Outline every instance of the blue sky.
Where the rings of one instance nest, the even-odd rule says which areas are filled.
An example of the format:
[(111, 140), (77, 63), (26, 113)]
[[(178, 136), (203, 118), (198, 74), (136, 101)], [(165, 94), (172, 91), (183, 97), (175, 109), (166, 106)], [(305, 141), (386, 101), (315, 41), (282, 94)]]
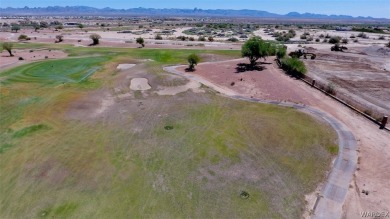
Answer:
[(227, 0), (113, 0), (109, 1), (105, 0), (0, 0), (0, 7), (22, 7), (26, 6), (33, 7), (58, 6), (90, 6), (100, 8), (106, 7), (117, 8), (151, 7), (156, 8), (188, 8), (215, 9), (250, 9), (263, 10), (271, 12), (283, 14), (294, 11), (302, 13), (305, 12), (327, 14), (340, 14), (356, 16), (366, 16), (390, 18), (390, 0), (237, 0), (233, 1)]

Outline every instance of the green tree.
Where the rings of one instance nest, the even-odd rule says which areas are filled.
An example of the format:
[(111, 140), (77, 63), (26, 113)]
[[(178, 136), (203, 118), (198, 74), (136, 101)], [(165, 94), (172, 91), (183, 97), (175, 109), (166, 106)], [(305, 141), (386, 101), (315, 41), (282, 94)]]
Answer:
[(80, 23), (79, 22), (78, 27), (81, 29), (85, 28), (84, 27), (84, 25)]
[(200, 59), (200, 57), (198, 55), (194, 54), (190, 54), (187, 59), (189, 64), (189, 68), (190, 70), (194, 70), (195, 66), (199, 63)]
[(277, 50), (276, 55), (278, 59), (281, 59), (285, 57), (287, 53), (287, 50), (285, 46), (281, 45), (279, 46), (278, 46)]
[(9, 53), (11, 57), (14, 56), (12, 53), (13, 44), (9, 42), (4, 42), (2, 46), (3, 49), (9, 52)]
[(143, 47), (145, 46), (144, 41), (145, 40), (141, 37), (140, 37), (136, 39), (136, 43), (139, 44)]
[(270, 55), (275, 55), (276, 51), (275, 45), (271, 43), (266, 42), (259, 37), (253, 37), (246, 41), (242, 47), (241, 54), (242, 52), (242, 57), (247, 57), (249, 60), (251, 65), (254, 66), (256, 65), (256, 61), (261, 58), (265, 58)]
[(292, 58), (288, 57), (286, 57), (281, 60), (282, 68), (289, 74), (298, 77), (302, 77), (307, 71), (307, 69), (305, 65), (302, 61), (295, 57)]
[(21, 29), (19, 25), (14, 25), (11, 27), (11, 31), (13, 31), (17, 32)]
[(90, 37), (90, 39), (94, 40), (93, 41), (92, 45), (96, 45), (99, 44), (99, 39), (100, 41), (101, 36), (97, 34), (91, 34)]

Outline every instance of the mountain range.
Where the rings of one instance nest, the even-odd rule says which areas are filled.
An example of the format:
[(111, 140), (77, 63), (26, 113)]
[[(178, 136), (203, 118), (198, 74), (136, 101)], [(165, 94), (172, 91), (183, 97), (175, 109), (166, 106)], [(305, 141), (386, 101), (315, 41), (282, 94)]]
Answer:
[(85, 6), (68, 6), (64, 7), (58, 6), (50, 6), (48, 7), (36, 7), (32, 8), (28, 7), (20, 8), (13, 8), (9, 7), (5, 8), (0, 8), (0, 13), (2, 16), (13, 15), (84, 15), (88, 16), (92, 15), (99, 16), (130, 16), (134, 15), (157, 16), (197, 16), (220, 17), (239, 17), (262, 18), (303, 19), (337, 19), (342, 20), (346, 19), (363, 20), (385, 20), (389, 21), (390, 19), (367, 17), (355, 17), (347, 15), (330, 15), (306, 13), (291, 12), (287, 14), (278, 14), (265, 11), (243, 9), (245, 10), (219, 9), (166, 9), (144, 8), (117, 9), (109, 8), (101, 8), (103, 9)]

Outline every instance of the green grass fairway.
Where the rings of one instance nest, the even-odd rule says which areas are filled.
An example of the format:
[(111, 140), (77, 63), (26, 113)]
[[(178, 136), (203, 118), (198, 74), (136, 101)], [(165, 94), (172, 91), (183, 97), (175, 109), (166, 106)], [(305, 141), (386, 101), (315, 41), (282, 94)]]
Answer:
[[(101, 55), (97, 57), (42, 61), (14, 68), (0, 73), (1, 77), (5, 78), (0, 87), (0, 218), (220, 218), (301, 218), (305, 204), (304, 195), (312, 192), (324, 178), (335, 149), (335, 133), (330, 127), (315, 119), (294, 109), (228, 99), (205, 87), (201, 93), (189, 91), (172, 96), (159, 96), (153, 92), (169, 76), (163, 73), (162, 66), (174, 62), (185, 62), (185, 57), (194, 51), (181, 50), (176, 53), (172, 50), (135, 50), (111, 49), (110, 53), (97, 48), (65, 48), (75, 55)], [(142, 92), (129, 91), (129, 78), (133, 73), (139, 77), (148, 77), (153, 90)], [(159, 59), (154, 62), (140, 62), (129, 72), (117, 72), (116, 63), (130, 63), (138, 58)], [(109, 108), (98, 116), (93, 116), (100, 104), (93, 101), (104, 99), (107, 92), (112, 95), (113, 101)], [(81, 81), (92, 71), (96, 71), (96, 67), (102, 68), (87, 80)], [(41, 85), (65, 83), (61, 86), (43, 86)], [(123, 83), (122, 92), (114, 92)], [(129, 93), (125, 100), (118, 96)]]
[(75, 83), (80, 82), (86, 79), (95, 72), (100, 69), (101, 64), (109, 59), (105, 57), (89, 57), (87, 58), (73, 58), (58, 60), (54, 60), (38, 62), (27, 65), (22, 66), (0, 73), (0, 77), (5, 77), (2, 83), (20, 82), (29, 83), (57, 84), (70, 82)]

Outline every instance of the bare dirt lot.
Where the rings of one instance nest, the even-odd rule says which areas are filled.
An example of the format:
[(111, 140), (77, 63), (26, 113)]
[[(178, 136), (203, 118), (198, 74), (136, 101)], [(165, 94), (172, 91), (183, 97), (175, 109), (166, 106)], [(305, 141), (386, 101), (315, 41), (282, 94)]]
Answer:
[[(31, 61), (35, 61), (47, 59), (51, 59), (64, 58), (68, 55), (64, 52), (59, 50), (35, 49), (31, 50), (27, 50), (15, 49), (16, 50), (12, 50), (12, 54), (15, 56), (11, 57), (8, 52), (4, 50), (0, 55), (0, 70), (18, 65), (24, 64)], [(20, 57), (24, 58), (22, 59), (24, 60), (19, 60)]]
[[(306, 104), (324, 111), (330, 114), (347, 125), (354, 134), (358, 141), (358, 169), (356, 173), (347, 195), (347, 200), (344, 205), (344, 214), (346, 218), (355, 218), (359, 216), (359, 212), (364, 211), (389, 211), (390, 195), (390, 187), (388, 187), (388, 180), (390, 176), (389, 168), (390, 150), (389, 144), (390, 140), (390, 134), (386, 132), (379, 130), (378, 127), (337, 102), (331, 99), (320, 92), (311, 88), (302, 82), (285, 75), (276, 65), (272, 60), (274, 59), (269, 57), (266, 62), (272, 64), (263, 64), (263, 70), (257, 71), (248, 71), (238, 74), (234, 66), (245, 61), (244, 59), (227, 62), (201, 64), (197, 66), (197, 70), (191, 74), (197, 75), (216, 84), (234, 91), (242, 95), (249, 97), (263, 98), (270, 100), (288, 101)], [(361, 194), (362, 190), (366, 190), (370, 191), (369, 195)], [(184, 72), (184, 66), (177, 69)]]
[(390, 59), (390, 49), (378, 46), (372, 46), (370, 47), (352, 47), (346, 52), (333, 52), (329, 49), (311, 50), (318, 55), (315, 60), (305, 60), (305, 64), (308, 66), (309, 76), (326, 84), (334, 84), (337, 91), (348, 99), (353, 100), (363, 105), (368, 110), (373, 110), (385, 114), (390, 113), (390, 68), (387, 66)]

